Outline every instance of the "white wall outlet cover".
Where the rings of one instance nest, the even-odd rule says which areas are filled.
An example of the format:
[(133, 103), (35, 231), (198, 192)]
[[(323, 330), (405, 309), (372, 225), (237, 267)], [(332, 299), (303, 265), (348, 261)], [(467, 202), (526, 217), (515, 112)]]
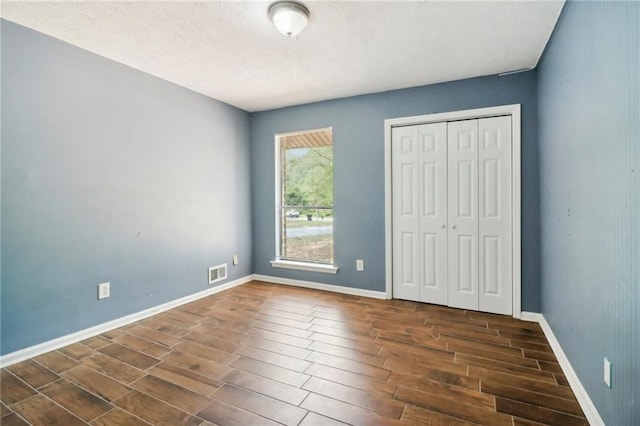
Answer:
[(234, 255), (233, 258), (233, 265), (238, 265), (238, 255)]
[(364, 271), (364, 261), (360, 259), (359, 259), (357, 260), (356, 261), (356, 270), (359, 271)]
[(106, 282), (108, 283), (102, 283), (98, 284), (98, 300), (108, 298), (110, 297), (110, 283)]
[(604, 360), (604, 381), (609, 388), (611, 388), (611, 374), (612, 366), (610, 361), (605, 357)]

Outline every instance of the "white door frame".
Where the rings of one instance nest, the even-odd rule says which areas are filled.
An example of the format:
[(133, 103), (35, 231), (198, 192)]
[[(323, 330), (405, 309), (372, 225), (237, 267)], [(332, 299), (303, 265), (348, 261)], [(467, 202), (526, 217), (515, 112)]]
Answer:
[(392, 175), (391, 170), (392, 160), (391, 151), (392, 127), (406, 126), (458, 120), (483, 118), (497, 116), (510, 115), (512, 120), (512, 251), (513, 317), (521, 319), (521, 104), (516, 104), (500, 106), (407, 117), (388, 119), (384, 121), (385, 141), (385, 237), (386, 295), (387, 299), (392, 299), (392, 258)]

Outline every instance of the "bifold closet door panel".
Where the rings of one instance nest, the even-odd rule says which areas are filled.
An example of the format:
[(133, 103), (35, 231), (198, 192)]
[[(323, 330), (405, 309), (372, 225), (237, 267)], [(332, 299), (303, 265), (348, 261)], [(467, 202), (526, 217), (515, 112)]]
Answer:
[(392, 128), (392, 212), (393, 240), (392, 244), (393, 254), (392, 266), (393, 270), (393, 297), (402, 299), (418, 301), (420, 293), (419, 244), (420, 235), (419, 204), (419, 161), (418, 126)]
[(419, 169), (420, 191), (419, 195), (420, 211), (420, 253), (421, 281), (419, 301), (444, 305), (448, 305), (447, 236), (447, 128), (446, 122), (418, 126), (419, 148)]
[(512, 314), (512, 208), (511, 202), (512, 194), (512, 169), (511, 150), (512, 146), (511, 117), (504, 116), (478, 120), (479, 138), (479, 183), (478, 190), (479, 220), (479, 310), (503, 314)]
[(447, 123), (448, 147), (448, 260), (449, 306), (460, 308), (477, 310), (479, 305), (478, 294), (478, 139), (478, 120), (466, 120)]
[(446, 305), (459, 308), (512, 315), (512, 151), (511, 116), (504, 116), (392, 128), (392, 204), (393, 296), (397, 298)]

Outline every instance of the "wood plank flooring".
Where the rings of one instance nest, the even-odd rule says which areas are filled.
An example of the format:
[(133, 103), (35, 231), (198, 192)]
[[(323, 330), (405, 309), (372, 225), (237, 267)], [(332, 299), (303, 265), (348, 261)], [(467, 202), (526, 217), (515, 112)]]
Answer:
[(385, 301), (258, 282), (254, 281), (0, 370), (0, 425), (243, 425), (427, 425), (584, 425), (588, 424), (539, 326), (507, 317), (396, 300)]

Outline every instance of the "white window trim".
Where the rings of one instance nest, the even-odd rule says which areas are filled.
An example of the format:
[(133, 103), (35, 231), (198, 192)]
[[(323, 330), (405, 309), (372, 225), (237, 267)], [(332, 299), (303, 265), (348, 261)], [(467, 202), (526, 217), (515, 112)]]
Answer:
[(280, 142), (280, 138), (285, 136), (294, 135), (332, 130), (332, 127), (325, 127), (316, 129), (279, 133), (274, 135), (275, 143), (274, 142), (275, 150), (274, 154), (275, 166), (275, 254), (275, 260), (270, 261), (272, 267), (277, 268), (290, 269), (306, 271), (336, 274), (339, 268), (335, 264), (335, 258), (333, 264), (329, 264), (309, 262), (286, 259), (281, 259), (280, 246), (280, 235), (281, 229), (280, 216), (280, 207), (282, 194), (281, 191), (280, 179), (282, 170), (282, 165), (280, 159), (280, 153), (281, 147)]
[(273, 267), (278, 268), (290, 269), (325, 273), (336, 274), (339, 268), (334, 265), (299, 261), (287, 260), (282, 260), (278, 259), (270, 262)]

